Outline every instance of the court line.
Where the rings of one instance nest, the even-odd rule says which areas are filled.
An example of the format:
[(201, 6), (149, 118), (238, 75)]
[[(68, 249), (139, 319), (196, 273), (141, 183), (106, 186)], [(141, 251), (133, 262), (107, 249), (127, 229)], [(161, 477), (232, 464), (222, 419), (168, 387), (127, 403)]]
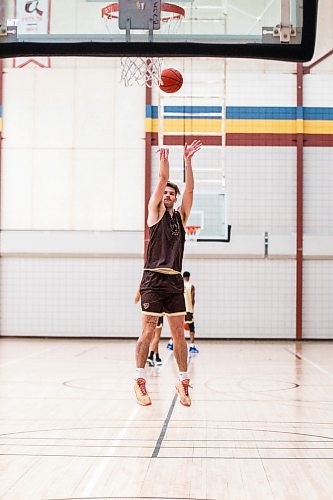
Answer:
[[(250, 450), (254, 449), (255, 450), (332, 450), (333, 446), (324, 446), (326, 447), (312, 446), (303, 447), (297, 446), (261, 446), (257, 444), (254, 446), (236, 446), (233, 442), (228, 446), (224, 445), (214, 446), (206, 446), (208, 445), (196, 446), (192, 444), (186, 446), (182, 445), (182, 449), (189, 449), (226, 450), (232, 449), (233, 450), (244, 450), (242, 449)], [(4, 446), (9, 447), (18, 447), (27, 448), (42, 447), (55, 448), (59, 447), (66, 448), (71, 448), (73, 447), (81, 449), (90, 448), (110, 448), (110, 446), (104, 445), (82, 445), (72, 444), (68, 445), (60, 444), (42, 444), (38, 443), (34, 444), (26, 443), (28, 444), (16, 443), (0, 443), (0, 447)], [(128, 448), (133, 449), (141, 448), (139, 449), (151, 448), (151, 445), (142, 445), (138, 446), (134, 445), (122, 445), (117, 448), (124, 449)], [(326, 440), (328, 441), (302, 441), (308, 444), (313, 442), (325, 444), (327, 443), (332, 444), (332, 441)], [(173, 446), (166, 446), (165, 449), (179, 449), (178, 444)], [(284, 441), (289, 444), (298, 443), (297, 441)], [(81, 455), (81, 459), (87, 456), (85, 455)]]
[(40, 354), (41, 354), (55, 350), (60, 348), (59, 346), (51, 348), (42, 350), (26, 356), (10, 361), (6, 363), (1, 363), (0, 366), (1, 368), (15, 364), (23, 361), (32, 357), (34, 357)]
[[(178, 397), (178, 394), (176, 393), (171, 403), (169, 410), (165, 419), (159, 436), (156, 443), (155, 447), (151, 456), (151, 458), (157, 458), (159, 454), (161, 446), (165, 436), (175, 405), (176, 402)], [(189, 368), (191, 363), (192, 357), (189, 357), (188, 364), (188, 371), (190, 372)]]
[(152, 367), (150, 368), (155, 368), (157, 369), (157, 373), (161, 373), (167, 364), (168, 364), (170, 360), (173, 355), (173, 351), (169, 351), (169, 352), (165, 360), (161, 366)]
[[(114, 499), (118, 500), (122, 499), (147, 500), (217, 500), (215, 499), (200, 498), (194, 497), (179, 497), (149, 496), (110, 496), (106, 497), (94, 497), (94, 500), (107, 500)], [(50, 500), (92, 500), (91, 498), (83, 497), (66, 497), (64, 498), (59, 498), (47, 499)]]
[(155, 458), (158, 457), (159, 452), (166, 433), (170, 419), (172, 415), (178, 395), (176, 394), (175, 394), (171, 404), (167, 415), (165, 419), (162, 427), (161, 432), (157, 440), (155, 447), (151, 456), (151, 458)]
[[(192, 462), (196, 460), (261, 460), (288, 460), (292, 461), (297, 460), (321, 460), (319, 461), (328, 460), (333, 461), (333, 456), (325, 456), (319, 457), (318, 455), (306, 457), (297, 456), (261, 457), (256, 455), (252, 457), (248, 456), (242, 456), (238, 457), (232, 456), (210, 456), (204, 455), (191, 456), (187, 455), (181, 456), (170, 456), (156, 457), (160, 460), (190, 459)], [(67, 457), (82, 459), (93, 458), (100, 459), (101, 455), (84, 455), (86, 456), (70, 454), (49, 454), (15, 453), (0, 453), (0, 456), (29, 457), (41, 458), (46, 457), (58, 457), (69, 458)], [(108, 458), (130, 459), (137, 460), (143, 459), (149, 461), (152, 457), (139, 455), (140, 456), (126, 455), (114, 455)], [(295, 451), (293, 448), (291, 451)]]
[(323, 373), (333, 378), (333, 373), (330, 372), (316, 363), (312, 361), (306, 357), (287, 348), (285, 349), (296, 357), (296, 358), (304, 360), (306, 362), (316, 368)]
[(136, 406), (133, 410), (130, 416), (126, 421), (120, 432), (119, 432), (114, 441), (114, 445), (109, 448), (107, 457), (104, 457), (95, 470), (91, 478), (85, 488), (82, 494), (84, 496), (89, 496), (92, 492), (105, 470), (108, 466), (111, 458), (113, 457), (115, 452), (118, 448), (118, 446), (123, 438), (131, 423), (135, 418), (139, 410), (139, 406)]
[[(139, 410), (139, 406), (136, 406), (130, 416), (126, 421), (124, 425), (114, 440), (114, 444), (109, 448), (107, 457), (104, 457), (100, 464), (99, 464), (92, 477), (86, 486), (82, 494), (87, 496), (91, 494), (96, 484), (99, 480), (102, 475), (109, 464), (110, 460), (119, 446), (124, 436), (130, 425), (136, 417)], [(159, 368), (159, 372), (163, 370), (164, 366), (167, 364), (171, 357), (172, 352), (170, 352), (163, 365)]]

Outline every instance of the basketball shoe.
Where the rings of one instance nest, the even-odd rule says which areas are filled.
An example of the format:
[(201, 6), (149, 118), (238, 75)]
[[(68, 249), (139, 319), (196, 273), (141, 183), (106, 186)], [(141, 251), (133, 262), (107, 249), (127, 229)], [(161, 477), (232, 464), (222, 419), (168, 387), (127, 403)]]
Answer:
[(137, 401), (140, 405), (145, 406), (151, 405), (152, 403), (146, 388), (146, 380), (143, 378), (138, 378), (135, 382), (134, 389), (136, 396)]
[(182, 381), (178, 381), (176, 385), (176, 390), (179, 396), (181, 404), (188, 407), (191, 406), (191, 400), (189, 394), (190, 380), (186, 379)]
[(190, 346), (189, 351), (189, 353), (193, 354), (195, 353), (199, 353), (199, 350), (195, 347), (197, 346)]
[(147, 363), (150, 367), (154, 367), (155, 366), (154, 359), (154, 353), (155, 352), (151, 351), (147, 359)]
[(159, 358), (159, 353), (156, 353), (155, 356), (155, 362), (156, 366), (160, 366), (162, 365), (162, 361), (160, 357)]
[(167, 347), (166, 345), (167, 349), (171, 350), (172, 352), (173, 348), (173, 342), (170, 340), (167, 345)]

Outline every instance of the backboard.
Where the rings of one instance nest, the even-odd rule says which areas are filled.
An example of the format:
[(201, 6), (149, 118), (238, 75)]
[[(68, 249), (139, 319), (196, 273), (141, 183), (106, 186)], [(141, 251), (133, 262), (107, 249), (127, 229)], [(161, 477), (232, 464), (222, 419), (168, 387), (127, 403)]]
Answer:
[(187, 226), (200, 226), (201, 230), (197, 241), (228, 241), (227, 209), (226, 196), (225, 192), (199, 192), (201, 191), (195, 193), (192, 210), (189, 218), (187, 222)]
[[(71, 0), (67, 2), (56, 0), (2, 0), (0, 12), (0, 57), (67, 55), (86, 56), (99, 56), (192, 57), (242, 57), (300, 61), (308, 60), (312, 57), (315, 41), (317, 10), (317, 0), (178, 0), (169, 3), (158, 0), (121, 0), (113, 2), (109, 0)], [(174, 26), (174, 13), (185, 12), (176, 30), (165, 30), (165, 26)], [(172, 17), (168, 8), (171, 4), (177, 8), (171, 7)]]
[[(219, 146), (210, 146), (203, 148), (195, 158), (193, 164), (193, 169), (195, 180), (195, 189), (192, 209), (189, 218), (186, 223), (187, 226), (200, 226), (201, 230), (198, 239), (199, 242), (221, 241), (229, 241), (227, 203), (227, 196), (225, 188), (225, 181), (224, 172), (225, 168), (223, 160), (223, 149)], [(179, 186), (181, 194), (184, 192), (185, 185), (184, 180), (184, 167), (181, 166), (183, 162), (183, 145), (176, 145), (174, 144), (170, 146), (170, 155), (172, 159), (170, 163), (170, 179)], [(177, 206), (181, 204), (181, 196), (177, 201)], [(157, 179), (153, 178), (153, 185)]]

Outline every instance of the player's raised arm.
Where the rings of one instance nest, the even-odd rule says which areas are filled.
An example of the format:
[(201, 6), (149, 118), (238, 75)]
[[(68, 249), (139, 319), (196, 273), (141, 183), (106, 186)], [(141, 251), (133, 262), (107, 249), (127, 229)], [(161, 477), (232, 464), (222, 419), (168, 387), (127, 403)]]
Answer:
[(192, 167), (192, 158), (195, 153), (201, 149), (202, 142), (198, 140), (194, 140), (189, 146), (185, 144), (184, 152), (185, 170), (185, 188), (180, 209), (181, 217), (182, 215), (183, 224), (185, 225), (188, 218), (189, 217), (193, 202), (194, 182), (193, 172)]
[(152, 194), (148, 204), (148, 219), (147, 223), (150, 226), (156, 223), (159, 219), (161, 214), (162, 202), (165, 189), (167, 183), (169, 179), (169, 149), (161, 147), (159, 151), (160, 155), (160, 160), (159, 179), (157, 184)]

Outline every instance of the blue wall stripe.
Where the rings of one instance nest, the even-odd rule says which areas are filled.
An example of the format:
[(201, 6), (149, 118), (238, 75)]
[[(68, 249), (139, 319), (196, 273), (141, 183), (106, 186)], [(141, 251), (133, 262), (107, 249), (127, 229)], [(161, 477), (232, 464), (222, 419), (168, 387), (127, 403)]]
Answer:
[(300, 106), (299, 105), (296, 109), (296, 118), (299, 119), (304, 119), (304, 108)]
[(298, 118), (302, 118), (309, 120), (333, 120), (333, 108), (311, 107), (299, 108), (295, 107), (246, 107), (228, 106), (226, 113), (227, 119), (267, 119), (265, 120), (277, 119), (284, 120), (289, 119), (293, 120)]
[(158, 118), (158, 106), (148, 105), (146, 105), (146, 118)]
[(228, 106), (226, 113), (227, 119), (264, 119), (268, 120), (275, 119), (296, 119), (296, 108), (294, 107), (244, 107)]
[[(333, 108), (331, 107), (275, 107), (228, 106), (226, 110), (226, 115), (227, 119), (257, 119), (270, 120), (274, 119), (287, 120), (303, 119), (310, 120), (333, 120)], [(222, 115), (222, 106), (164, 106), (164, 118), (170, 119), (174, 118), (205, 119), (221, 119)], [(154, 105), (146, 105), (146, 118), (158, 118), (158, 106)], [(2, 106), (0, 106), (0, 116), (2, 116)], [(167, 113), (174, 113), (176, 114), (170, 115)]]
[(329, 108), (309, 107), (304, 107), (304, 118), (308, 120), (333, 120), (333, 108)]
[(197, 113), (222, 113), (222, 106), (164, 106), (164, 113), (168, 113), (175, 112), (184, 114), (185, 113), (190, 113), (188, 114)]
[(191, 116), (177, 115), (164, 115), (164, 119), (179, 119), (190, 120), (194, 119), (209, 120), (221, 120), (221, 116), (209, 115), (205, 116), (189, 115)]

